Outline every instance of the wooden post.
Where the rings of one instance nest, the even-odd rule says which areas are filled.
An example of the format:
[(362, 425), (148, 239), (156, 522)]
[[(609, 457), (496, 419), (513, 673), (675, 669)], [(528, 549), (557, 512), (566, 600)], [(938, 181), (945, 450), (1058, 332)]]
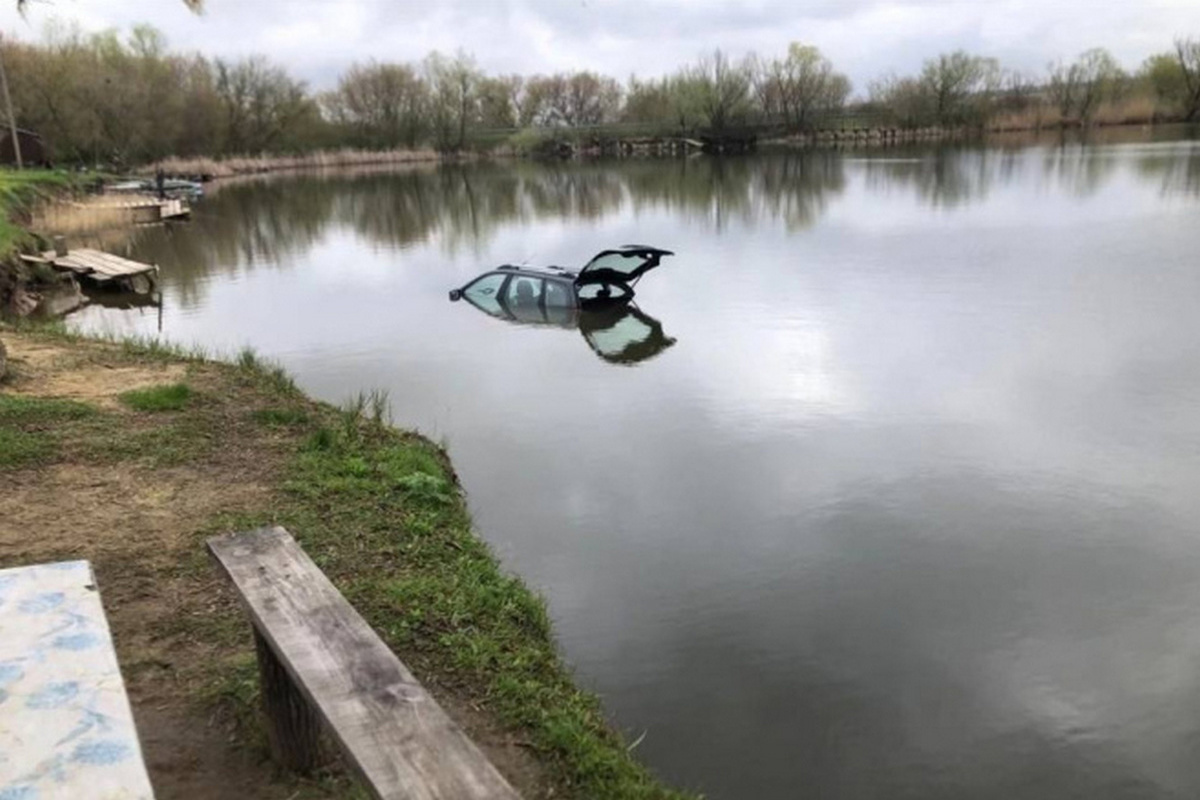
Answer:
[(0, 37), (0, 86), (2, 86), (4, 98), (6, 105), (9, 124), (17, 169), (19, 170), (23, 168), (18, 131), (11, 99), (3, 57), (3, 44), (2, 37)]
[(300, 774), (308, 774), (321, 764), (320, 743), (321, 722), (302, 694), (297, 690), (290, 676), (256, 628), (254, 636), (260, 676), (260, 685), (269, 743), (275, 760), (289, 769)]

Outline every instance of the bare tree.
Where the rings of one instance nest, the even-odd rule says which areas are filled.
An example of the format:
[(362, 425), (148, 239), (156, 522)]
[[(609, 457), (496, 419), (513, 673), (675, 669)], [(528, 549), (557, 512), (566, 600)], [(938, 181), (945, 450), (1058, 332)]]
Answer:
[(699, 108), (712, 130), (722, 131), (736, 120), (743, 117), (748, 109), (748, 101), (752, 65), (749, 60), (739, 64), (732, 63), (727, 55), (718, 49), (700, 59), (698, 63), (686, 71)]
[(1047, 92), (1065, 120), (1076, 116), (1082, 124), (1087, 124), (1101, 104), (1113, 97), (1123, 77), (1123, 73), (1113, 56), (1104, 48), (1094, 48), (1083, 53), (1071, 65), (1060, 62), (1050, 65)]
[(1181, 39), (1176, 39), (1175, 46), (1179, 67), (1182, 73), (1184, 93), (1184, 111), (1185, 119), (1189, 121), (1195, 120), (1200, 113), (1200, 39)]
[(998, 63), (993, 59), (972, 56), (963, 51), (956, 51), (925, 62), (919, 81), (923, 92), (928, 96), (934, 120), (942, 125), (959, 125), (971, 122), (981, 123), (986, 116), (989, 96), (999, 88), (1001, 71)]
[(287, 136), (296, 132), (294, 126), (306, 115), (316, 116), (316, 109), (303, 83), (292, 79), (281, 67), (271, 65), (264, 57), (250, 57), (231, 63), (218, 59), (215, 63), (216, 75), (216, 91), (225, 115), (224, 152), (256, 152), (278, 149), (285, 145)]
[(477, 115), (477, 91), (481, 75), (473, 59), (461, 51), (451, 58), (436, 52), (430, 54), (425, 61), (426, 80), (430, 86), (431, 107), (430, 120), (433, 130), (435, 143), (442, 151), (461, 150), (466, 146), (466, 130)]
[(615, 119), (619, 110), (622, 94), (621, 87), (614, 79), (589, 72), (579, 72), (570, 76), (567, 82), (567, 103), (573, 125), (598, 125)]
[(1078, 109), (1079, 117), (1085, 124), (1089, 122), (1097, 109), (1103, 102), (1113, 97), (1123, 76), (1123, 72), (1114, 57), (1104, 48), (1094, 48), (1083, 53), (1077, 62), (1080, 76)]
[(832, 64), (820, 52), (818, 48), (792, 42), (785, 58), (767, 62), (755, 58), (751, 60), (749, 69), (756, 98), (765, 117), (781, 117), (787, 127), (797, 129), (805, 127), (815, 112), (842, 107), (851, 89), (849, 79), (833, 70)]
[(1081, 78), (1078, 66), (1074, 64), (1066, 64), (1061, 61), (1048, 65), (1048, 79), (1046, 85), (1046, 91), (1050, 100), (1064, 120), (1070, 117), (1075, 107)]
[(918, 79), (910, 77), (902, 78), (892, 74), (870, 83), (868, 89), (870, 102), (889, 111), (899, 125), (906, 127), (914, 127), (926, 124), (934, 118), (930, 100)]
[(365, 143), (374, 146), (396, 147), (402, 144), (413, 148), (424, 133), (424, 123), (428, 102), (428, 88), (423, 78), (411, 65), (369, 63), (365, 65), (353, 65), (340, 79), (336, 90), (322, 98), (328, 116), (355, 130)]

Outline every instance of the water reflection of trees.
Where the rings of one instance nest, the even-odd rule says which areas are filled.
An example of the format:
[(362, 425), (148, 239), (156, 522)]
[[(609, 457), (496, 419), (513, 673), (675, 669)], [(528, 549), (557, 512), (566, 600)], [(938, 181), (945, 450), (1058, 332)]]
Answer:
[(1194, 149), (1185, 157), (1168, 154), (1150, 156), (1140, 160), (1137, 165), (1139, 173), (1145, 180), (1158, 181), (1162, 194), (1185, 194), (1200, 197), (1200, 149)]
[(845, 186), (841, 159), (827, 154), (789, 154), (763, 159), (703, 159), (581, 164), (496, 163), (464, 164), (395, 171), (275, 176), (220, 185), (204, 200), (190, 225), (146, 231), (133, 242), (134, 257), (168, 266), (163, 282), (177, 290), (184, 305), (194, 304), (205, 279), (214, 272), (233, 273), (286, 265), (322, 239), (332, 227), (347, 228), (377, 245), (399, 248), (432, 241), (449, 253), (482, 246), (501, 227), (547, 219), (598, 219), (630, 204), (637, 209), (655, 207), (702, 220), (719, 228), (733, 221), (751, 225), (761, 220), (781, 220), (792, 230), (813, 224), (830, 198)]
[(825, 208), (830, 197), (841, 193), (845, 186), (844, 161), (835, 154), (828, 152), (778, 154), (754, 159), (690, 159), (668, 162), (640, 162), (623, 171), (635, 209), (664, 208), (721, 230), (733, 223), (752, 225), (764, 220), (783, 222), (789, 230), (803, 229), (813, 224)]
[(1059, 187), (1076, 197), (1087, 197), (1095, 194), (1111, 179), (1119, 160), (1104, 152), (1064, 143), (1056, 147), (1046, 149), (1043, 153), (1042, 166), (1045, 176), (1057, 183)]
[[(751, 158), (656, 160), (552, 164), (517, 162), (457, 164), (382, 171), (310, 173), (269, 177), (217, 185), (188, 226), (146, 231), (133, 246), (134, 257), (168, 266), (163, 282), (177, 288), (185, 305), (192, 304), (207, 275), (286, 266), (335, 229), (346, 229), (379, 246), (397, 248), (432, 242), (448, 253), (481, 248), (503, 227), (553, 219), (598, 219), (627, 207), (636, 211), (663, 210), (720, 230), (731, 225), (783, 224), (791, 232), (813, 225), (845, 187), (847, 169), (862, 171), (869, 190), (912, 189), (924, 203), (951, 209), (984, 199), (995, 186), (1027, 179), (1038, 172), (1069, 192), (1081, 196), (1096, 192), (1124, 159), (1071, 145), (1035, 149), (951, 147), (919, 151), (894, 150), (855, 160), (834, 152), (782, 153)], [(1138, 154), (1134, 174), (1162, 182), (1165, 191), (1200, 194), (1200, 153), (1176, 148)]]
[(920, 199), (930, 205), (941, 208), (954, 208), (982, 200), (996, 181), (1004, 175), (1011, 177), (1015, 168), (1012, 155), (1001, 151), (952, 147), (947, 147), (932, 151), (900, 151), (885, 157), (865, 159), (864, 163), (866, 185), (872, 189), (913, 188)]

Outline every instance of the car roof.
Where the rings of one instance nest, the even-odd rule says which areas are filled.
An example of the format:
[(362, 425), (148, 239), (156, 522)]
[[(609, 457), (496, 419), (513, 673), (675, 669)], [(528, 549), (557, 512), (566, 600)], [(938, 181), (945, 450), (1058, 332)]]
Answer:
[(498, 271), (515, 274), (521, 274), (536, 277), (546, 277), (568, 279), (572, 279), (576, 276), (575, 272), (558, 266), (535, 267), (512, 265), (503, 265), (495, 269)]

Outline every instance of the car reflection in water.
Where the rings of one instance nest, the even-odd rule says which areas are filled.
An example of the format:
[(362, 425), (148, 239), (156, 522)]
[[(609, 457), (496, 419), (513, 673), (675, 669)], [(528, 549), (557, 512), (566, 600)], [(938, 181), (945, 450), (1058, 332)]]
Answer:
[(666, 335), (660, 322), (646, 314), (631, 303), (625, 302), (586, 308), (544, 306), (539, 303), (509, 304), (503, 295), (490, 302), (478, 303), (469, 292), (462, 296), (473, 306), (492, 316), (515, 324), (565, 328), (578, 328), (588, 345), (601, 359), (614, 364), (633, 365), (654, 357), (675, 344), (676, 340)]

